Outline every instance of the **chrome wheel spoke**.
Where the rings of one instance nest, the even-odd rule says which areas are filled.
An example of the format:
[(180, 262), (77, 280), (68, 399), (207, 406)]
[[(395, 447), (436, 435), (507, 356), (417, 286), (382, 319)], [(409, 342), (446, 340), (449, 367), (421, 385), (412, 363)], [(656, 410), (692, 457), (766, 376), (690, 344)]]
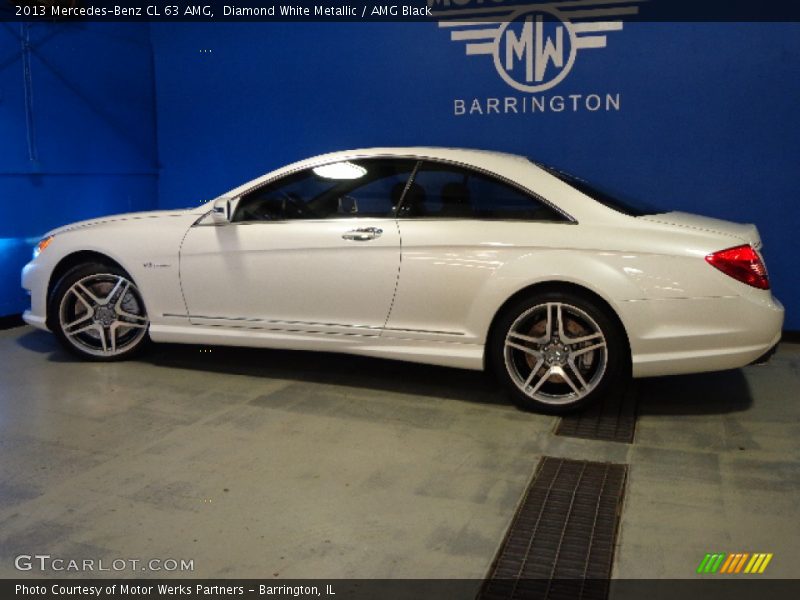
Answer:
[(570, 357), (568, 363), (572, 371), (577, 379), (579, 383), (581, 388), (584, 389), (588, 387), (588, 383), (585, 380), (579, 369), (575, 364), (574, 357)]
[(553, 304), (546, 304), (546, 324), (545, 335), (543, 336), (546, 340), (551, 338), (553, 334), (553, 317), (552, 312), (554, 308), (558, 306)]
[(562, 304), (558, 303), (559, 304), (555, 304), (556, 313), (557, 317), (557, 329), (558, 335), (561, 339), (565, 339), (566, 335), (564, 331), (564, 324), (562, 308)]
[(148, 324), (147, 322), (138, 323), (123, 321), (116, 321), (115, 324), (118, 324), (119, 327), (131, 328), (138, 329), (142, 329), (147, 328)]
[(571, 352), (571, 356), (574, 360), (574, 358), (595, 350), (607, 347), (605, 341), (602, 342), (576, 350)]
[(553, 374), (557, 375), (562, 378), (565, 383), (571, 388), (576, 395), (582, 395), (580, 390), (564, 368), (559, 366), (552, 367)]
[(94, 293), (81, 283), (78, 282), (69, 290), (88, 310), (93, 311), (96, 306), (101, 302)]
[(89, 312), (73, 321), (63, 326), (64, 332), (69, 335), (73, 335), (82, 331), (84, 331), (88, 328), (84, 327), (76, 331), (73, 329), (87, 322), (92, 323), (92, 318), (94, 315), (93, 311), (90, 310)]
[(514, 339), (535, 344), (541, 344), (547, 341), (548, 336), (540, 337), (534, 337), (522, 334), (516, 331), (510, 331), (507, 336), (507, 338), (514, 338)]
[(601, 332), (597, 332), (592, 334), (576, 338), (572, 338), (565, 336), (562, 338), (567, 344), (572, 345), (584, 343), (590, 341), (597, 339), (603, 339), (603, 336)]
[(108, 330), (105, 327), (99, 326), (97, 328), (99, 332), (103, 352), (109, 352), (109, 347), (107, 335)]
[(92, 323), (78, 329), (68, 332), (64, 332), (71, 337), (76, 335), (92, 330), (98, 331), (99, 327), (96, 323), (92, 322)]
[[(548, 381), (552, 373), (552, 368), (548, 368), (529, 392), (530, 395), (536, 394), (543, 384)], [(535, 366), (525, 383), (525, 389), (529, 386), (532, 381), (543, 364), (543, 360)]]
[(512, 348), (523, 352), (532, 356), (536, 357), (537, 359), (541, 357), (541, 352), (536, 349), (526, 346), (512, 342), (506, 341), (506, 347)]
[(542, 359), (539, 359), (532, 369), (528, 377), (525, 381), (524, 386), (527, 387), (529, 386), (539, 370), (543, 366), (544, 362)]
[(111, 353), (116, 352), (117, 343), (117, 339), (118, 329), (126, 325), (119, 321), (115, 321), (108, 329), (110, 339)]
[(133, 314), (126, 311), (121, 308), (117, 308), (115, 312), (119, 318), (128, 319), (130, 322), (125, 321), (125, 324), (130, 326), (146, 324), (148, 320), (147, 317), (142, 316)]
[(119, 305), (127, 292), (130, 285), (123, 277), (119, 277), (115, 285), (103, 301), (104, 304), (110, 304), (115, 302), (115, 306)]

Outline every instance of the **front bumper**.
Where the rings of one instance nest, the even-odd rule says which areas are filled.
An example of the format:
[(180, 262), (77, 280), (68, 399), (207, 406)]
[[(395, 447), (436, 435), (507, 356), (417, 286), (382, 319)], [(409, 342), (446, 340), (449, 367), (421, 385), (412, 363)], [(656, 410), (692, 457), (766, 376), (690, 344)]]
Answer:
[(49, 330), (46, 323), (46, 299), (48, 283), (48, 277), (49, 271), (42, 266), (41, 261), (35, 259), (27, 264), (22, 270), (21, 279), (22, 287), (30, 294), (31, 304), (31, 308), (23, 313), (23, 320), (30, 325), (45, 330)]
[(23, 314), (22, 319), (28, 324), (32, 326), (42, 330), (49, 331), (46, 321), (45, 317), (33, 314), (30, 310), (26, 310)]

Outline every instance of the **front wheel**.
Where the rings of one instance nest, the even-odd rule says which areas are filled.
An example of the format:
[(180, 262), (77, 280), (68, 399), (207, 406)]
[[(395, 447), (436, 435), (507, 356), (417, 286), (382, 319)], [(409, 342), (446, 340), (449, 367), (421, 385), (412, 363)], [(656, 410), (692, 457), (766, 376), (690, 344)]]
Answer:
[(119, 268), (100, 264), (85, 264), (77, 267), (68, 272), (56, 285), (51, 298), (49, 309), (54, 317), (51, 321), (54, 333), (67, 349), (80, 357), (97, 361), (123, 360), (141, 350), (148, 340), (149, 321), (142, 297), (129, 275)]
[(629, 351), (624, 332), (607, 310), (588, 298), (568, 292), (548, 292), (531, 296), (515, 302), (503, 312), (493, 330), (487, 350), (496, 375), (506, 386), (516, 404), (524, 409), (554, 414), (568, 412), (583, 407), (625, 383), (630, 375)]

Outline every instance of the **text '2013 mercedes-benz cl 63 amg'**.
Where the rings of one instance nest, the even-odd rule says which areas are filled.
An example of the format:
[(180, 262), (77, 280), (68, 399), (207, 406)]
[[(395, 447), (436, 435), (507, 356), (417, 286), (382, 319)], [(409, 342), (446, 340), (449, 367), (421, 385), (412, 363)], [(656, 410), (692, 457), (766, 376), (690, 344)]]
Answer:
[(741, 368), (769, 353), (780, 339), (784, 307), (772, 296), (756, 227), (676, 212), (658, 212), (627, 204), (574, 177), (519, 156), (484, 151), (432, 148), (379, 148), (321, 155), (274, 171), (194, 209), (111, 216), (65, 226), (45, 235), (22, 274), (23, 287), (31, 293), (31, 308), (23, 316), (29, 324), (52, 331), (69, 350), (90, 360), (124, 360), (150, 341), (248, 346), (341, 352), (470, 369), (492, 368), (521, 408), (561, 413), (588, 404), (630, 378)]

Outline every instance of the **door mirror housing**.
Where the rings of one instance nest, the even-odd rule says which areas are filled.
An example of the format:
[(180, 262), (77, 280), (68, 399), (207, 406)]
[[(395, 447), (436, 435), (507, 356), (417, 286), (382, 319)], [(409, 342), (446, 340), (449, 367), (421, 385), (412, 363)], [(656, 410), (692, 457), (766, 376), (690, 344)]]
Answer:
[(215, 200), (212, 210), (212, 215), (213, 221), (217, 224), (224, 224), (230, 222), (232, 216), (231, 209), (231, 204), (230, 199), (225, 198)]

